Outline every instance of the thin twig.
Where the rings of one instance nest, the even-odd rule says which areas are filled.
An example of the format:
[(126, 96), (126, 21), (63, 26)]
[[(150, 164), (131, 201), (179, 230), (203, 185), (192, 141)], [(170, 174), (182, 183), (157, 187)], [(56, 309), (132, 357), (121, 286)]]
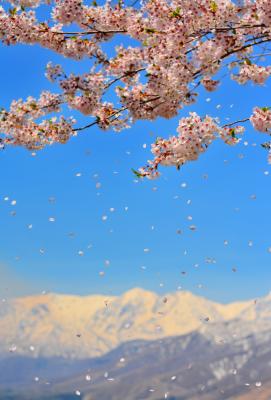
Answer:
[(222, 127), (224, 128), (226, 127), (230, 127), (234, 125), (240, 123), (247, 122), (251, 119), (249, 118), (243, 118), (245, 119), (241, 119), (231, 123), (223, 125)]

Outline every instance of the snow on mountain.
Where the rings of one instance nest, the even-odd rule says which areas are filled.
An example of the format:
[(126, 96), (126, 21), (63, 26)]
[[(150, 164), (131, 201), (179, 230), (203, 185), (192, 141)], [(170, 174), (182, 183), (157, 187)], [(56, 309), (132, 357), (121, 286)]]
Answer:
[[(178, 292), (160, 296), (152, 292), (138, 288), (134, 288), (120, 296), (111, 296), (95, 295), (87, 297), (50, 294), (20, 298), (3, 301), (0, 305), (0, 354), (5, 354), (10, 351), (20, 355), (36, 357), (62, 357), (80, 359), (102, 355), (124, 342), (138, 339), (153, 340), (165, 337), (181, 335), (200, 330), (204, 335), (221, 336), (231, 335), (235, 328), (240, 330), (239, 320), (248, 322), (247, 330), (256, 329), (266, 329), (267, 320), (271, 315), (271, 296), (256, 301), (250, 301), (225, 305), (216, 303), (188, 292)], [(219, 327), (224, 321), (229, 321), (230, 330), (221, 332)], [(250, 323), (257, 320), (257, 324)]]

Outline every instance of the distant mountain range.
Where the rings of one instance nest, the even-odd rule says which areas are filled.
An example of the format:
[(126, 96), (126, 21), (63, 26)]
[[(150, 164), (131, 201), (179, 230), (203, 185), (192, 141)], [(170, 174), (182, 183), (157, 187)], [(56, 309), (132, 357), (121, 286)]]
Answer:
[(171, 293), (163, 296), (137, 288), (129, 291), (118, 297), (93, 296), (83, 297), (50, 294), (3, 301), (0, 306), (0, 400), (66, 400), (80, 397), (86, 400), (161, 400), (166, 398), (172, 400), (221, 400), (225, 399), (248, 400), (267, 400), (271, 398), (271, 296), (256, 300), (226, 305), (219, 304), (186, 292)]
[[(253, 301), (224, 305), (213, 302), (188, 292), (177, 292), (162, 296), (139, 288), (135, 288), (118, 297), (94, 296), (85, 297), (50, 294), (20, 298), (2, 302), (0, 306), (0, 354), (7, 353), (13, 349), (17, 354), (26, 356), (59, 357), (80, 359), (103, 355), (125, 341), (141, 339), (150, 340), (171, 336), (186, 334), (211, 324), (235, 319), (248, 320), (254, 320), (264, 315), (263, 305), (269, 302), (269, 298), (264, 299), (255, 305)], [(266, 310), (267, 314), (271, 316), (271, 310)]]

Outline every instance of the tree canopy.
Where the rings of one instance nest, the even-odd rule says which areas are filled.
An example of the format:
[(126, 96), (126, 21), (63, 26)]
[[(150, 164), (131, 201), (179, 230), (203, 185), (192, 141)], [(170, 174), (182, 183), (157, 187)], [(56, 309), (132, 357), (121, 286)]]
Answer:
[[(245, 0), (241, 1), (219, 0), (148, 0), (127, 5), (121, 0), (116, 4), (108, 1), (101, 6), (94, 0), (90, 6), (79, 0), (60, 0), (42, 3), (38, 0), (15, 0), (0, 7), (0, 38), (6, 46), (21, 43), (32, 45), (37, 44), (71, 59), (80, 60), (87, 58), (93, 61), (89, 70), (82, 74), (66, 74), (61, 65), (48, 62), (46, 69), (47, 78), (58, 85), (58, 92), (42, 91), (39, 98), (28, 97), (25, 101), (21, 99), (12, 101), (9, 109), (0, 109), (1, 146), (17, 145), (32, 149), (40, 149), (55, 142), (66, 143), (70, 137), (87, 128), (96, 125), (103, 130), (113, 129), (117, 132), (127, 128), (137, 120), (154, 120), (159, 117), (170, 119), (178, 115), (181, 109), (196, 102), (200, 85), (210, 92), (217, 90), (221, 82), (218, 72), (223, 71), (239, 84), (244, 84), (249, 81), (262, 86), (271, 74), (271, 66), (267, 63), (271, 53), (268, 46), (271, 41), (271, 0)], [(159, 174), (158, 169), (160, 165), (180, 167), (188, 161), (197, 159), (215, 139), (220, 138), (228, 145), (237, 144), (245, 128), (245, 123), (250, 122), (256, 130), (271, 135), (271, 108), (255, 106), (250, 115), (240, 115), (240, 119), (223, 125), (216, 116), (200, 116), (193, 112), (180, 119), (175, 135), (168, 138), (157, 138), (152, 147), (153, 159), (134, 173), (140, 177), (156, 178)], [(74, 118), (63, 117), (63, 108), (65, 104), (88, 117), (85, 126), (78, 126)], [(128, 37), (131, 43), (117, 45), (113, 55), (106, 52), (104, 43), (110, 41), (122, 43), (124, 37)], [(38, 13), (39, 7), (49, 7), (50, 18), (43, 20)], [(261, 145), (270, 151), (271, 146), (268, 141)]]

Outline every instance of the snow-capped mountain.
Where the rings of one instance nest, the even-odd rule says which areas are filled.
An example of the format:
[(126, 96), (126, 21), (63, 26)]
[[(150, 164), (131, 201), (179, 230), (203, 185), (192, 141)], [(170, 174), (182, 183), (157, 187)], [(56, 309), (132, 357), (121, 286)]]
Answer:
[[(172, 336), (183, 335), (198, 330), (206, 336), (210, 335), (218, 340), (227, 340), (226, 335), (232, 335), (232, 330), (241, 331), (245, 336), (252, 331), (263, 331), (270, 325), (271, 315), (271, 296), (266, 297), (257, 301), (250, 301), (225, 305), (216, 303), (188, 292), (177, 292), (162, 296), (139, 288), (135, 288), (118, 297), (97, 295), (84, 297), (52, 294), (47, 294), (2, 301), (0, 305), (0, 355), (12, 352), (21, 355), (32, 357), (61, 357), (77, 359), (100, 356), (113, 349), (122, 343), (137, 339), (152, 340)], [(223, 322), (227, 322), (231, 328), (230, 332), (221, 327)]]

